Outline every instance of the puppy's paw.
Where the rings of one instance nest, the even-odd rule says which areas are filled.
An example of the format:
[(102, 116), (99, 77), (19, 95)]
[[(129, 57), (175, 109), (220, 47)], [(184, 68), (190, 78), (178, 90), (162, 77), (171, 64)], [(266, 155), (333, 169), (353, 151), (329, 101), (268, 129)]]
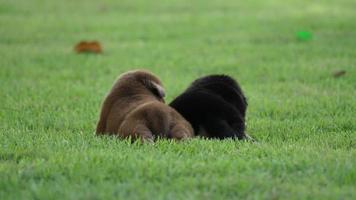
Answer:
[(152, 135), (142, 135), (139, 137), (141, 142), (144, 143), (153, 144), (154, 142), (154, 136)]
[(123, 138), (130, 138), (133, 140), (138, 140), (144, 143), (153, 143), (154, 139), (154, 137), (152, 133), (148, 127), (143, 124), (137, 124), (127, 123), (123, 123), (120, 128), (119, 131), (119, 135)]
[(243, 141), (252, 142), (257, 142), (254, 138), (249, 135), (250, 134), (245, 133), (243, 138), (242, 139)]
[(182, 130), (177, 131), (173, 132), (170, 134), (172, 139), (181, 140), (185, 140), (189, 138), (190, 138), (190, 134), (187, 133), (189, 132)]
[(146, 130), (139, 130), (141, 131), (136, 130), (135, 132), (131, 134), (135, 140), (137, 140), (141, 142), (142, 143), (154, 143), (155, 138), (154, 135), (150, 132), (152, 131)]

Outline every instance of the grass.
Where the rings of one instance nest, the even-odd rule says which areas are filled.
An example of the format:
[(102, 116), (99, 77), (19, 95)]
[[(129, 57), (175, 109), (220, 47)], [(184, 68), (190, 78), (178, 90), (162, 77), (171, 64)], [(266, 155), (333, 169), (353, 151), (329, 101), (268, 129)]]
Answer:
[[(356, 125), (355, 121), (356, 105), (356, 22), (355, 2), (351, 0), (329, 1), (305, 1), (296, 0), (285, 2), (281, 0), (251, 1), (143, 1), (88, 1), (0, 0), (0, 199), (247, 199), (356, 199), (356, 193)], [(157, 74), (162, 80), (168, 94), (168, 103), (195, 79), (203, 75), (214, 73), (224, 73), (235, 77), (241, 84), (249, 100), (247, 119), (248, 132), (257, 139), (259, 143), (247, 143), (228, 140), (222, 141), (195, 139), (185, 142), (159, 141), (154, 145), (141, 145), (108, 137), (98, 138), (93, 135), (102, 99), (120, 73), (136, 68), (145, 68)], [(104, 45), (104, 55), (78, 55), (73, 52), (74, 45), (81, 40), (98, 40)], [(299, 31), (309, 31), (314, 35), (310, 41), (298, 41), (295, 34)], [(346, 74), (338, 78), (333, 77), (332, 72), (345, 69)]]

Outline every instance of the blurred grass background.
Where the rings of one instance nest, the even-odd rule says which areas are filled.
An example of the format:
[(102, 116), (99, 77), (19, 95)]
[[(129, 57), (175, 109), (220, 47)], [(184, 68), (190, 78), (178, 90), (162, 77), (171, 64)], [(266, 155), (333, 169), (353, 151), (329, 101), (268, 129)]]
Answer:
[[(330, 1), (283, 1), (279, 0), (253, 1), (177, 1), (87, 1), (0, 0), (0, 146), (0, 199), (98, 199), (107, 198), (212, 199), (351, 199), (355, 198), (356, 171), (355, 167), (356, 59), (356, 3), (352, 0)], [(152, 71), (162, 79), (166, 89), (168, 102), (185, 89), (194, 79), (207, 74), (222, 73), (235, 77), (240, 83), (249, 101), (247, 121), (248, 132), (258, 140), (258, 145), (231, 141), (207, 141), (197, 139), (189, 142), (175, 143), (160, 141), (154, 146), (133, 145), (111, 138), (96, 138), (93, 134), (102, 99), (120, 73), (137, 68), (144, 68)], [(73, 50), (74, 45), (82, 40), (99, 40), (103, 46), (104, 53), (100, 55), (86, 54), (76, 54)], [(307, 31), (313, 34), (312, 40), (300, 41), (297, 36), (298, 31)], [(344, 69), (345, 75), (337, 78), (333, 77), (333, 73)]]

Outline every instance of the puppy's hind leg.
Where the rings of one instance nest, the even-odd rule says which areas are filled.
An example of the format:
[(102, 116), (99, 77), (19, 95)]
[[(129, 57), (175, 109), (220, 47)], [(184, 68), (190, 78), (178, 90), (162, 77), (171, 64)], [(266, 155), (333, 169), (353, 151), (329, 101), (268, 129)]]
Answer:
[(124, 121), (120, 127), (118, 132), (120, 137), (124, 138), (128, 138), (130, 137), (134, 140), (140, 139), (142, 142), (146, 142), (153, 143), (154, 141), (154, 137), (150, 129), (143, 123), (138, 122), (136, 123), (125, 121)]
[(188, 122), (181, 116), (176, 112), (172, 110), (171, 115), (172, 118), (167, 137), (179, 140), (181, 140), (193, 137), (194, 135), (194, 131), (192, 127), (189, 122)]
[(245, 129), (245, 125), (242, 121), (242, 123), (240, 122), (236, 122), (238, 123), (233, 123), (231, 126), (233, 130), (237, 133), (237, 137), (241, 140), (250, 141), (250, 142), (254, 142), (257, 141), (253, 138), (247, 133), (246, 133)]
[(226, 138), (236, 138), (240, 139), (239, 136), (225, 120), (213, 118), (209, 118), (209, 120), (204, 123), (203, 126), (208, 136), (208, 137), (213, 138), (223, 139)]
[(175, 124), (170, 130), (169, 135), (168, 133), (168, 138), (174, 138), (172, 139), (182, 140), (187, 139), (193, 136), (192, 131), (193, 130), (189, 130), (186, 125), (180, 124)]

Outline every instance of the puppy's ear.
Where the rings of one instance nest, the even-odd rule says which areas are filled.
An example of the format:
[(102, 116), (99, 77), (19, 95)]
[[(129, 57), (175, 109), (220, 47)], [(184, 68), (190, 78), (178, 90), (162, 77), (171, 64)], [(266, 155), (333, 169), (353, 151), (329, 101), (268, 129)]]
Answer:
[(146, 82), (145, 80), (145, 84), (148, 89), (158, 98), (163, 101), (164, 101), (165, 93), (164, 88), (159, 84), (151, 80), (147, 80)]
[(164, 99), (165, 95), (165, 93), (164, 88), (160, 85), (156, 83), (151, 81), (152, 83), (151, 91), (158, 97), (161, 99)]

